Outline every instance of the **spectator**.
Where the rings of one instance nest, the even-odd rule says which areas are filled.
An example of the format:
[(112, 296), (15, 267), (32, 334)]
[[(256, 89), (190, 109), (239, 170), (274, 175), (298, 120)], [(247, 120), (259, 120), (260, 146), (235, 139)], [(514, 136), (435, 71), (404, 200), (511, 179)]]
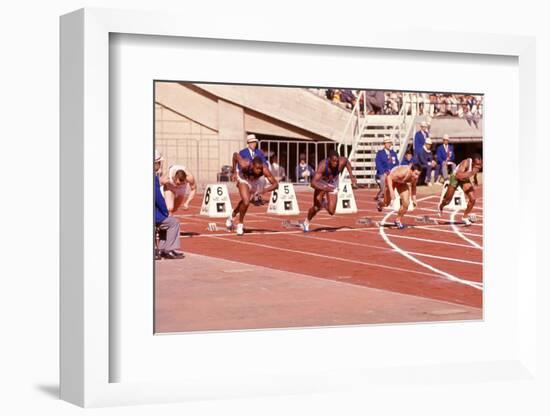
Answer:
[(413, 163), (413, 154), (412, 150), (407, 150), (402, 161), (401, 161), (400, 165), (405, 165), (405, 166), (410, 164)]
[(392, 149), (393, 143), (392, 139), (388, 136), (386, 136), (383, 141), (384, 148), (377, 152), (375, 160), (376, 170), (376, 177), (379, 187), (379, 191), (375, 198), (376, 201), (380, 201), (384, 194), (385, 189), (386, 175), (396, 166), (398, 166), (398, 157), (395, 151)]
[[(432, 186), (431, 177), (432, 172), (437, 165), (434, 159), (431, 149), (432, 142), (430, 138), (427, 138), (420, 152), (417, 153), (417, 163), (421, 165), (422, 169), (422, 173), (419, 179), (420, 184), (424, 183), (429, 186)], [(438, 175), (437, 168), (436, 170), (436, 178)]]
[(341, 91), (341, 95), (340, 97), (342, 102), (345, 103), (348, 108), (352, 109), (355, 104), (356, 98), (351, 89), (342, 89)]
[(155, 223), (156, 227), (159, 231), (159, 249), (155, 254), (155, 259), (159, 260), (160, 258), (173, 259), (179, 259), (184, 258), (184, 254), (178, 251), (180, 247), (180, 240), (179, 236), (180, 232), (180, 225), (178, 220), (174, 217), (170, 216), (163, 196), (160, 187), (160, 181), (158, 176), (154, 176), (155, 192)]
[(386, 104), (386, 114), (396, 115), (399, 114), (400, 108), (400, 100), (398, 94), (395, 92), (389, 92), (387, 93)]
[(427, 138), (429, 138), (428, 124), (425, 120), (420, 123), (420, 130), (417, 131), (415, 135), (414, 140), (413, 146), (414, 154), (416, 157), (422, 151), (424, 144)]
[(449, 137), (446, 133), (443, 137), (443, 143), (438, 146), (436, 153), (437, 159), (439, 166), (439, 171), (442, 175), (444, 180), (448, 180), (449, 174), (448, 169), (450, 169), (452, 173), (456, 167), (456, 165), (454, 162), (455, 158), (454, 149), (453, 145), (449, 144)]
[(279, 165), (278, 160), (277, 154), (273, 154), (270, 158), (270, 164), (269, 168), (271, 173), (275, 178), (278, 182), (284, 181), (286, 180), (286, 176), (285, 169)]
[(419, 114), (424, 116), (429, 115), (431, 116), (430, 112), (429, 114), (430, 108), (430, 101), (429, 94), (427, 93), (419, 93), (418, 101), (419, 105)]
[(296, 168), (296, 181), (299, 183), (309, 183), (314, 172), (313, 168), (306, 162), (306, 158), (304, 154), (300, 154), (299, 158), (299, 162)]
[(373, 90), (366, 90), (365, 93), (366, 103), (367, 109), (369, 114), (381, 114), (384, 107), (384, 101), (385, 99), (383, 91)]
[(469, 111), (465, 116), (466, 120), (470, 126), (475, 126), (475, 128), (479, 128), (479, 122), (481, 118), (481, 114), (478, 110), (478, 106), (477, 104), (472, 107), (474, 111)]

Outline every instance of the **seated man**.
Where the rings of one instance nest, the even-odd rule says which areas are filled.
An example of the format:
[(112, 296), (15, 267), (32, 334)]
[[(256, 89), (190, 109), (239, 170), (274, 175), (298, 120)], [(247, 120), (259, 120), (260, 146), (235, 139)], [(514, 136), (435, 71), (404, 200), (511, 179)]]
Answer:
[(299, 183), (309, 183), (314, 172), (312, 167), (306, 162), (306, 158), (304, 154), (300, 154), (299, 158), (299, 162), (296, 168), (296, 181)]
[(413, 154), (412, 150), (408, 150), (405, 154), (403, 159), (400, 164), (400, 165), (405, 166), (407, 166), (413, 163)]
[(442, 175), (444, 180), (448, 180), (449, 176), (449, 169), (452, 173), (457, 165), (454, 163), (455, 157), (454, 149), (452, 144), (449, 144), (449, 137), (446, 133), (443, 136), (443, 142), (437, 149), (436, 154), (439, 166), (439, 170)]
[(421, 166), (422, 170), (422, 174), (419, 180), (420, 184), (424, 183), (429, 186), (432, 186), (431, 178), (432, 174), (432, 170), (436, 169), (435, 176), (438, 177), (438, 169), (433, 156), (431, 149), (432, 142), (430, 138), (427, 138), (421, 150), (417, 154), (417, 163)]
[(184, 257), (184, 254), (178, 251), (180, 247), (180, 228), (179, 221), (175, 218), (169, 215), (168, 209), (160, 188), (160, 181), (158, 176), (154, 176), (155, 194), (155, 224), (159, 232), (159, 250), (155, 255), (155, 259), (165, 258), (168, 259), (180, 259)]
[(281, 182), (286, 180), (286, 174), (285, 170), (278, 162), (278, 156), (274, 153), (270, 158), (270, 165), (269, 169), (270, 171), (277, 181)]

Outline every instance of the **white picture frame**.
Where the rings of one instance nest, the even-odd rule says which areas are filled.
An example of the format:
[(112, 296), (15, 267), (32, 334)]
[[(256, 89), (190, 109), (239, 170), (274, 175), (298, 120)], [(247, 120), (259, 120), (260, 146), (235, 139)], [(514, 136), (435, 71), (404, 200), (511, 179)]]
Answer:
[[(282, 368), (278, 375), (241, 381), (232, 373), (218, 374), (215, 380), (195, 372), (178, 381), (110, 382), (109, 364), (118, 358), (110, 353), (109, 278), (109, 37), (111, 33), (271, 42), (396, 50), (427, 51), (442, 53), (501, 55), (518, 58), (520, 103), (536, 102), (535, 39), (527, 37), (465, 33), (444, 34), (408, 33), (397, 30), (364, 32), (360, 37), (352, 31), (337, 35), (320, 30), (299, 34), (292, 30), (281, 32), (274, 26), (265, 25), (243, 35), (233, 32), (230, 24), (207, 26), (176, 14), (98, 9), (83, 9), (61, 17), (61, 266), (61, 373), (61, 398), (83, 407), (183, 401), (187, 400), (281, 394), (316, 393), (347, 390), (353, 384), (359, 390), (368, 386), (392, 384), (397, 379), (406, 386), (418, 383), (431, 384), (445, 372), (463, 383), (482, 383), (487, 380), (495, 381), (540, 383), (537, 371), (536, 282), (542, 277), (536, 267), (536, 250), (532, 250), (536, 237), (536, 229), (528, 226), (529, 215), (517, 219), (520, 225), (516, 273), (522, 273), (517, 295), (517, 352), (504, 360), (462, 363), (446, 362), (436, 365), (419, 364), (413, 368), (338, 368), (318, 374), (296, 374), (289, 368)], [(536, 113), (527, 105), (519, 105), (519, 139), (536, 137)], [(535, 183), (523, 182), (519, 191), (521, 211), (526, 213), (536, 202)], [(528, 167), (535, 143), (529, 150), (518, 144), (519, 164)]]

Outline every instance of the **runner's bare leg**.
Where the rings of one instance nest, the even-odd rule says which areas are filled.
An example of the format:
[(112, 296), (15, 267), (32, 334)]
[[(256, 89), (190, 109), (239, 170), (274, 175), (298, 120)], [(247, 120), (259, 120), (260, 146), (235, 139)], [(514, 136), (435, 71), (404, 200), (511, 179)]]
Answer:
[(468, 216), (472, 210), (475, 204), (476, 200), (475, 187), (470, 183), (467, 184), (464, 184), (463, 189), (464, 192), (468, 198), (468, 203), (466, 208), (463, 213), (463, 218), (468, 218)]
[(316, 189), (314, 192), (313, 201), (313, 206), (309, 209), (307, 217), (307, 221), (311, 221), (316, 214), (320, 211), (322, 206), (322, 202), (325, 192), (321, 191), (320, 191)]
[(442, 211), (445, 206), (449, 204), (452, 199), (453, 196), (456, 189), (456, 188), (450, 185), (449, 185), (441, 203), (439, 206), (439, 210)]
[(241, 200), (238, 205), (239, 209), (239, 222), (243, 225), (244, 218), (250, 204), (250, 189), (248, 185), (244, 183), (238, 183), (238, 187), (241, 198)]
[(327, 212), (331, 215), (335, 214), (338, 198), (337, 194), (330, 192), (331, 193), (327, 193), (327, 195), (328, 203), (326, 208)]
[(175, 210), (175, 195), (173, 191), (165, 189), (164, 196), (167, 208), (170, 214), (172, 214)]
[(403, 186), (398, 186), (398, 191), (400, 195), (401, 206), (398, 212), (397, 211), (396, 219), (398, 222), (402, 222), (402, 220), (405, 214), (408, 210), (409, 205), (410, 201), (409, 189), (407, 185)]

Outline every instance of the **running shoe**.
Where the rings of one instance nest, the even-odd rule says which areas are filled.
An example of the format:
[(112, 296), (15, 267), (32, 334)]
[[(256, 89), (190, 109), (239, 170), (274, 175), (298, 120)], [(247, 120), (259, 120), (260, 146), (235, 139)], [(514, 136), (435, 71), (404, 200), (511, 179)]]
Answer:
[(228, 230), (232, 230), (234, 226), (233, 219), (230, 215), (226, 220), (226, 224), (225, 222), (226, 227)]
[(394, 224), (395, 225), (397, 229), (404, 229), (407, 227), (399, 221), (395, 221)]
[(438, 205), (438, 209), (437, 212), (439, 217), (442, 217), (443, 209), (442, 211), (441, 205)]
[(244, 225), (242, 223), (238, 223), (236, 229), (236, 233), (239, 237), (240, 236), (244, 235)]
[(382, 203), (380, 200), (377, 203), (377, 208), (378, 212), (381, 212), (383, 210)]
[(306, 219), (300, 224), (304, 233), (306, 233), (310, 231), (310, 224), (308, 220)]
[(470, 219), (466, 218), (463, 218), (463, 222), (464, 226), (471, 226), (472, 222), (471, 223)]
[(477, 221), (477, 217), (476, 214), (469, 214), (468, 217), (469, 221), (473, 223), (474, 223)]

